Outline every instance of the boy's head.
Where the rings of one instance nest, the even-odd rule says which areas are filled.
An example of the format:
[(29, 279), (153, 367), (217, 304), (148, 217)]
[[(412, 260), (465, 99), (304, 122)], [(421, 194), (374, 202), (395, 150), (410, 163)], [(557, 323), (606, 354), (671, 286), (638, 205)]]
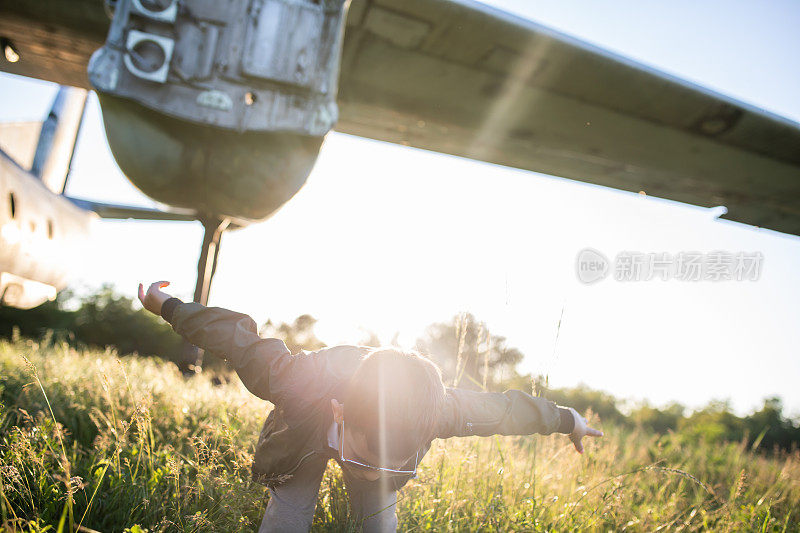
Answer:
[(347, 386), (342, 404), (333, 399), (332, 406), (335, 418), (340, 424), (344, 421), (345, 433), (343, 437), (344, 454), (346, 458), (376, 466), (398, 469), (411, 459), (421, 447), (434, 437), (437, 422), (445, 400), (445, 390), (439, 368), (425, 357), (415, 352), (391, 348), (375, 349), (364, 357)]

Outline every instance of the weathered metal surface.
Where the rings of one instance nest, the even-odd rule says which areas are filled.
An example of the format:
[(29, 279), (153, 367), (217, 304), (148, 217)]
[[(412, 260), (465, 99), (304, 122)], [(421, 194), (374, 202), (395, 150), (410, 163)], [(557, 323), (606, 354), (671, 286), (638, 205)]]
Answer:
[(107, 135), (116, 160), (130, 180), (153, 199), (191, 209), (201, 214), (252, 220), (264, 220), (300, 189), (314, 164), (323, 136), (331, 129), (337, 117), (336, 94), (345, 0), (322, 3), (311, 0), (232, 0), (216, 3), (191, 1), (162, 3), (163, 10), (152, 14), (134, 0), (118, 0), (105, 46), (93, 55), (89, 65), (90, 79), (99, 93)]
[(104, 6), (104, 0), (3, 0), (0, 4), (0, 36), (10, 38), (19, 52), (20, 60), (13, 64), (0, 59), (0, 69), (10, 73), (52, 81), (59, 84), (90, 89), (86, 68), (91, 54), (101, 46), (105, 40), (110, 21)]
[(127, 99), (101, 94), (100, 98), (107, 138), (118, 165), (137, 187), (152, 198), (169, 205), (193, 209), (199, 213), (252, 221), (265, 219), (286, 202), (302, 187), (317, 158), (322, 138), (283, 132), (253, 132), (243, 133), (211, 127), (203, 127), (153, 111)]
[(42, 124), (36, 148), (30, 170), (32, 174), (41, 180), (49, 190), (59, 194), (64, 190), (86, 103), (87, 91), (79, 88), (60, 86), (48, 115)]
[(23, 168), (28, 169), (32, 164), (42, 124), (43, 123), (31, 121), (32, 122), (20, 122), (0, 123), (0, 149)]
[(337, 118), (336, 93), (344, 16), (344, 0), (321, 2), (314, 0), (231, 0), (215, 3), (193, 0), (162, 2), (160, 11), (150, 11), (136, 0), (118, 0), (105, 45), (92, 56), (89, 65), (90, 81), (99, 92), (129, 99), (158, 112), (198, 124), (240, 131), (278, 131), (322, 137), (331, 129)]
[[(198, 261), (196, 283), (193, 301), (207, 306), (212, 281), (217, 267), (222, 235), (228, 228), (230, 223), (229, 219), (208, 218), (201, 220), (204, 228), (204, 236)], [(193, 374), (201, 371), (204, 357), (204, 350), (184, 340), (182, 347), (180, 360), (178, 364), (180, 370), (185, 374)]]
[(614, 55), (534, 23), (469, 0), (374, 0), (352, 4), (347, 24), (339, 91), (340, 119), (335, 129), (348, 133), (555, 175), (703, 206), (727, 205), (729, 219), (800, 235), (800, 125)]
[(60, 194), (67, 175), (75, 140), (80, 127), (86, 90), (61, 87), (44, 122), (37, 127), (3, 128), (2, 133), (15, 137), (9, 140), (0, 139), (0, 145), (13, 147), (11, 152), (22, 156), (19, 161), (0, 149), (0, 304), (24, 308), (34, 307), (56, 296), (57, 291), (64, 287), (67, 276), (73, 271), (80, 253), (75, 248), (88, 234), (90, 222), (96, 215), (78, 208)]
[(35, 178), (0, 150), (0, 304), (26, 308), (33, 307), (55, 296), (56, 292), (64, 287), (68, 276), (74, 269), (80, 254), (75, 251), (88, 235), (91, 221), (96, 215), (78, 208), (65, 198), (52, 192), (39, 180)]
[[(347, 17), (339, 87), (339, 131), (550, 174), (704, 206), (727, 205), (729, 219), (800, 235), (800, 129), (799, 125), (567, 37), (542, 26), (469, 0), (352, 0)], [(23, 58), (16, 64), (0, 64), (3, 70), (59, 81), (68, 79), (87, 86), (80, 68), (103, 39), (108, 27), (100, 0), (56, 0), (37, 2), (7, 0), (0, 5), (0, 34), (13, 39)], [(211, 107), (232, 109), (235, 101), (210, 92), (201, 98)], [(194, 1), (209, 13), (215, 12), (216, 1)]]

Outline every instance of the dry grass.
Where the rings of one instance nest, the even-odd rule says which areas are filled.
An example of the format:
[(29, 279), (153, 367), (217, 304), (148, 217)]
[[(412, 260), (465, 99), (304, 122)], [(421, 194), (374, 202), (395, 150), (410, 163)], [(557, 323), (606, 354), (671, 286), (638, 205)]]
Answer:
[[(124, 531), (255, 531), (266, 503), (266, 491), (248, 480), (253, 443), (269, 405), (250, 395), (237, 381), (214, 387), (206, 377), (186, 381), (169, 365), (150, 359), (127, 358), (120, 361), (112, 352), (77, 352), (63, 345), (43, 347), (28, 341), (0, 342), (0, 531)], [(518, 531), (654, 531), (659, 530), (800, 531), (800, 457), (796, 454), (770, 457), (752, 453), (743, 443), (688, 445), (681, 435), (656, 436), (605, 426), (606, 438), (590, 443), (584, 456), (576, 455), (564, 437), (471, 438), (437, 442), (422, 464), (420, 475), (401, 492), (398, 511), (401, 530)], [(323, 481), (314, 526), (316, 530), (340, 530), (347, 527), (347, 502), (339, 470), (331, 465)]]

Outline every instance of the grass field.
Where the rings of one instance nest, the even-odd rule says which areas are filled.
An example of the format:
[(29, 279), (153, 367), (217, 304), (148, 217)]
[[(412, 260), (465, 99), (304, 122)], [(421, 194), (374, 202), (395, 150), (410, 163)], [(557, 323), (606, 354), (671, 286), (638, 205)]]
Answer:
[[(3, 531), (199, 531), (255, 531), (266, 504), (266, 489), (250, 482), (249, 468), (255, 439), (269, 405), (249, 394), (237, 381), (215, 387), (206, 376), (184, 381), (171, 364), (131, 357), (120, 360), (110, 352), (76, 351), (64, 345), (43, 347), (30, 341), (0, 342), (0, 515)], [(401, 530), (520, 531), (614, 530), (619, 531), (696, 530), (735, 531), (800, 531), (800, 454), (768, 456), (750, 451), (744, 443), (715, 444), (691, 443), (674, 434), (655, 436), (635, 430), (622, 430), (594, 419), (607, 436), (588, 443), (585, 455), (577, 456), (564, 436), (451, 439), (437, 442), (421, 466), (419, 476), (400, 493), (398, 513)], [(313, 529), (336, 532), (349, 528), (347, 498), (338, 468), (331, 463), (322, 484)]]

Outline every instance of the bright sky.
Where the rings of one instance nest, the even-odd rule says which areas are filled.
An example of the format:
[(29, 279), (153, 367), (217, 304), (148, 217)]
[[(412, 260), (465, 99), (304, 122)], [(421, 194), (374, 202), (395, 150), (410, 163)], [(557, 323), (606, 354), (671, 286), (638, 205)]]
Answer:
[[(520, 370), (548, 373), (554, 386), (569, 386), (582, 382), (622, 397), (646, 398), (658, 405), (674, 399), (692, 407), (727, 397), (738, 411), (755, 408), (765, 396), (779, 394), (791, 413), (800, 414), (800, 327), (800, 238), (715, 219), (708, 210), (334, 133), (329, 136), (305, 188), (270, 220), (224, 236), (210, 303), (251, 314), (259, 324), (269, 319), (287, 321), (304, 312), (319, 318), (318, 335), (329, 343), (360, 340), (364, 328), (377, 332), (386, 343), (399, 331), (401, 342), (411, 344), (426, 325), (468, 310), (528, 355)], [(793, 120), (800, 121), (800, 4), (790, 1), (749, 2), (733, 0), (688, 1), (498, 0), (487, 2)], [(101, 222), (96, 225), (87, 264), (74, 283), (92, 288), (108, 281), (132, 297), (138, 281), (172, 280), (175, 293), (187, 299), (192, 292), (202, 231), (198, 223)], [(575, 273), (576, 254), (588, 246), (612, 258), (619, 252), (742, 251), (764, 254), (759, 281), (698, 282), (660, 281), (579, 283)], [(98, 106), (93, 98), (68, 189), (70, 195), (120, 203), (151, 205), (119, 172), (105, 144)], [(0, 121), (41, 120), (54, 94), (53, 85), (0, 74)], [(563, 321), (556, 345), (556, 326), (563, 309)]]

